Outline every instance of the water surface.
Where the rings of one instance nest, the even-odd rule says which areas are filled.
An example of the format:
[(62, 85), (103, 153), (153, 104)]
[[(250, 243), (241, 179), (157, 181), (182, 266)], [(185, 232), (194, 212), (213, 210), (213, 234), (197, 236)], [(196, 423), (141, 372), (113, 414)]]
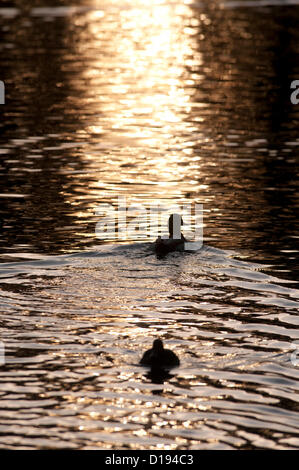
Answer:
[[(0, 369), (0, 447), (16, 449), (95, 449), (298, 449), (298, 369), (296, 351), (298, 340), (298, 131), (299, 107), (290, 102), (290, 82), (299, 78), (298, 49), (298, 3), (291, 1), (214, 2), (134, 1), (120, 2), (108, 0), (99, 2), (78, 2), (75, 8), (66, 2), (33, 2), (6, 3), (0, 8), (1, 48), (1, 77), (6, 87), (6, 103), (0, 110), (1, 231), (0, 236), (0, 329), (7, 362)], [(116, 207), (118, 195), (125, 196), (129, 203), (158, 204), (202, 203), (204, 210), (204, 245), (200, 251), (157, 258), (151, 249), (151, 238), (130, 231), (126, 240), (111, 242), (96, 238), (97, 208), (105, 203)], [(164, 377), (155, 377), (137, 363), (157, 335), (180, 356), (181, 366)]]

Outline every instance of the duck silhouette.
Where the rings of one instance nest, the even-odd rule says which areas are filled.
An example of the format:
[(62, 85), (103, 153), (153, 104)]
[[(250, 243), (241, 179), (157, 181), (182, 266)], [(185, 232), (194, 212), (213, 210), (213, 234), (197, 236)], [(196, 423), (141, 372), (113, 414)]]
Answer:
[(145, 352), (140, 362), (141, 365), (149, 366), (153, 369), (160, 369), (178, 366), (180, 363), (179, 359), (176, 354), (172, 351), (164, 348), (163, 341), (160, 339), (155, 339), (153, 343), (153, 347)]
[(160, 235), (155, 242), (155, 251), (157, 255), (162, 256), (174, 251), (184, 251), (184, 245), (187, 240), (181, 232), (181, 226), (183, 225), (183, 221), (182, 217), (178, 214), (171, 214), (168, 221), (169, 237), (162, 239)]

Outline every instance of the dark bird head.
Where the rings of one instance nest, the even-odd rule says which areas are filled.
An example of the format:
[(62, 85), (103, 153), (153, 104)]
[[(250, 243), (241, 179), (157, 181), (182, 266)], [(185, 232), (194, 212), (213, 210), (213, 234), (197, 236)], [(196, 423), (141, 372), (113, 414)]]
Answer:
[(155, 353), (159, 353), (159, 352), (163, 351), (164, 348), (163, 343), (161, 339), (157, 339), (155, 340), (154, 340), (153, 344), (153, 348)]

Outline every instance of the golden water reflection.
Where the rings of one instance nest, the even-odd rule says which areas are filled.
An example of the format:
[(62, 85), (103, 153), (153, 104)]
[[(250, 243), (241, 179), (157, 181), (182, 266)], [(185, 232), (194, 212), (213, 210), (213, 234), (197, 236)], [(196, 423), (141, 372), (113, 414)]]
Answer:
[[(95, 8), (44, 7), (3, 21), (0, 8), (0, 27), (5, 23), (3, 63), (7, 72), (9, 97), (1, 127), (1, 216), (1, 308), (2, 340), (7, 346), (8, 365), (1, 369), (1, 392), (2, 424), (6, 430), (0, 437), (1, 448), (119, 448), (191, 449), (196, 448), (290, 448), (298, 444), (298, 420), (296, 414), (298, 383), (289, 355), (296, 338), (298, 291), (292, 288), (289, 281), (298, 279), (296, 257), (298, 235), (296, 161), (298, 145), (298, 113), (281, 85), (298, 76), (298, 9), (281, 9), (217, 8), (217, 0), (197, 3), (197, 8), (182, 2), (100, 0)], [(159, 200), (170, 204), (198, 200), (204, 203), (207, 228), (204, 234), (205, 247), (200, 252), (161, 260), (148, 251), (148, 243), (100, 246), (95, 238), (95, 209), (100, 203), (114, 204), (118, 195), (127, 197), (128, 204), (141, 202), (146, 206)], [(138, 366), (141, 355), (158, 335), (180, 356), (181, 367), (162, 384)], [(248, 256), (247, 247), (252, 260), (234, 259), (231, 249), (241, 257)], [(290, 70), (286, 78), (281, 71)]]
[[(224, 248), (257, 249), (269, 250), (269, 238), (277, 249), (292, 250), (297, 231), (295, 209), (298, 199), (293, 175), (296, 167), (298, 109), (290, 103), (288, 84), (299, 72), (296, 64), (297, 46), (296, 9), (270, 8), (258, 14), (255, 8), (222, 8), (217, 0), (202, 3), (162, 1), (151, 2), (129, 1), (120, 3), (108, 0), (77, 7), (51, 7), (33, 8), (25, 23), (22, 14), (8, 20), (5, 39), (11, 55), (4, 57), (10, 84), (15, 83), (15, 90), (8, 85), (8, 105), (4, 111), (6, 134), (10, 139), (3, 149), (4, 174), (11, 174), (1, 195), (6, 218), (2, 246), (10, 245), (12, 250), (69, 251), (90, 247), (95, 242), (96, 208), (101, 203), (114, 204), (119, 194), (148, 206), (152, 202), (180, 203), (188, 201), (204, 203), (206, 218), (205, 241)], [(284, 217), (288, 217), (289, 235), (282, 230)], [(20, 212), (25, 223), (22, 230), (17, 222)], [(277, 208), (279, 198), (283, 213)]]
[[(192, 165), (200, 166), (200, 158), (193, 150), (195, 132), (197, 140), (204, 139), (198, 132), (198, 124), (194, 125), (188, 118), (192, 105), (193, 85), (199, 86), (201, 79), (202, 54), (196, 50), (194, 35), (200, 33), (200, 21), (193, 18), (193, 13), (189, 6), (157, 2), (134, 2), (134, 8), (120, 9), (117, 16), (110, 11), (91, 11), (76, 20), (76, 26), (82, 28), (75, 52), (85, 66), (76, 77), (76, 83), (84, 83), (87, 96), (92, 92), (92, 100), (87, 100), (86, 108), (92, 106), (93, 118), (89, 119), (84, 129), (85, 137), (97, 140), (102, 153), (94, 144), (90, 146), (86, 159), (87, 166), (86, 170), (93, 174), (93, 183), (89, 186), (90, 194), (100, 202), (106, 197), (114, 197), (120, 193), (130, 194), (132, 183), (142, 201), (164, 200), (180, 201), (193, 185), (198, 185), (198, 181), (192, 178)], [(187, 72), (186, 65), (191, 69), (192, 73)], [(102, 187), (109, 187), (108, 194)], [(201, 120), (199, 111), (197, 121)]]

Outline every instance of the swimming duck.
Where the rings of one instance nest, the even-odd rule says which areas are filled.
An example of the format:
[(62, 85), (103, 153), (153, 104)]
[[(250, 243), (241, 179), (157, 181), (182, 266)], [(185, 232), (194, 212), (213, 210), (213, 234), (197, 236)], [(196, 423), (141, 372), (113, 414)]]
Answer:
[(140, 362), (141, 365), (145, 365), (147, 366), (163, 368), (164, 367), (174, 367), (179, 365), (180, 363), (179, 359), (176, 354), (172, 351), (168, 349), (164, 349), (163, 343), (161, 339), (154, 340), (152, 349), (148, 350), (144, 353), (142, 358)]
[(162, 238), (159, 236), (155, 242), (155, 250), (158, 255), (165, 255), (170, 252), (175, 251), (184, 251), (184, 245), (187, 241), (184, 236), (181, 232), (181, 226), (183, 225), (183, 221), (182, 217), (178, 214), (172, 214), (169, 218), (168, 222), (169, 234), (169, 238)]

